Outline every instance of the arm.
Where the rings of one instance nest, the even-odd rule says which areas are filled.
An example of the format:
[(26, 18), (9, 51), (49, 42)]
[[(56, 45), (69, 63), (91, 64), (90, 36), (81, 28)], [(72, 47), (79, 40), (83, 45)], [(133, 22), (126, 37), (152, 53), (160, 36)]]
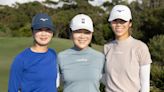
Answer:
[(142, 65), (140, 69), (140, 79), (141, 87), (140, 92), (149, 92), (150, 88), (150, 64), (146, 64), (148, 65)]
[(104, 62), (102, 68), (103, 66), (102, 71), (102, 76), (100, 82), (101, 83), (104, 85), (106, 85), (106, 80), (105, 76), (106, 78), (105, 69), (105, 61), (106, 63), (105, 59), (105, 55), (103, 61)]
[(58, 55), (57, 62), (58, 66), (57, 64), (58, 68), (58, 75), (56, 76), (58, 76), (57, 80), (58, 82), (58, 86), (57, 87), (64, 85), (63, 84), (63, 78), (61, 72), (61, 67), (60, 69), (61, 61), (60, 63), (59, 53)]
[(18, 92), (18, 91), (20, 87), (21, 77), (23, 72), (22, 71), (22, 62), (18, 59), (16, 58), (13, 62), (13, 64), (11, 66), (9, 80), (8, 88), (8, 92)]
[(60, 75), (58, 71), (57, 76), (56, 85), (57, 89), (60, 85)]
[(103, 74), (101, 79), (100, 82), (101, 83), (104, 85), (106, 85), (105, 74)]

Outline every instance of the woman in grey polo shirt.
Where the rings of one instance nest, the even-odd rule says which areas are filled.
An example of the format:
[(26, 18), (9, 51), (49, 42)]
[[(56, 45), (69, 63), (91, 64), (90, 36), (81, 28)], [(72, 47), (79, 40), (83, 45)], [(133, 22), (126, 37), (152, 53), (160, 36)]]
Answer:
[(104, 55), (101, 53), (89, 47), (89, 45), (91, 41), (93, 32), (94, 32), (93, 25), (93, 23), (90, 17), (84, 14), (77, 14), (72, 20), (70, 26), (72, 33), (71, 31), (71, 35), (74, 45), (72, 48), (66, 50), (59, 53), (58, 56), (59, 69), (61, 73), (62, 79), (63, 77), (64, 88), (64, 92), (100, 92), (99, 88), (100, 84), (99, 82), (102, 76), (102, 72), (105, 59)]
[(115, 35), (115, 40), (104, 45), (104, 53), (106, 56), (106, 62), (105, 67), (106, 75), (105, 73), (106, 83), (106, 92), (149, 92), (150, 68), (150, 63), (152, 62), (148, 48), (144, 43), (132, 37), (130, 33), (130, 29), (132, 25), (132, 18), (130, 9), (127, 6), (123, 5), (118, 5), (114, 6), (110, 14), (109, 21), (113, 31)]

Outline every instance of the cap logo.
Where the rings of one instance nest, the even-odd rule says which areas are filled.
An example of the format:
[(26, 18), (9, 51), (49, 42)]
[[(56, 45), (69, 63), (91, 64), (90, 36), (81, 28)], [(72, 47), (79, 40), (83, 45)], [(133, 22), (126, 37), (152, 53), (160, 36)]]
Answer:
[(85, 23), (85, 19), (83, 17), (81, 23)]
[(123, 10), (116, 10), (119, 12), (125, 11)]
[(47, 21), (49, 19), (47, 18), (42, 18), (39, 20), (43, 21)]

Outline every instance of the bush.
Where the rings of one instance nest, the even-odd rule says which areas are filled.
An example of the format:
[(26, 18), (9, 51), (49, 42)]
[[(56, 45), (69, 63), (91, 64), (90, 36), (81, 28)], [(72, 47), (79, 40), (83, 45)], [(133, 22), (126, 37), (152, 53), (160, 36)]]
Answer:
[[(164, 83), (164, 65), (163, 67), (164, 63), (164, 45), (163, 47), (164, 43), (164, 35), (156, 35), (158, 36), (154, 36), (151, 40), (150, 38), (150, 42), (148, 44), (152, 58), (153, 62), (151, 70), (151, 84), (153, 88), (153, 90), (156, 90), (154, 89), (160, 90), (164, 90), (164, 85), (163, 87)], [(160, 92), (161, 91), (154, 91), (156, 92)], [(155, 92), (153, 91), (151, 91), (153, 92)]]
[(159, 65), (163, 65), (164, 63), (164, 35), (156, 35), (158, 36), (154, 36), (151, 40), (150, 38), (150, 43), (148, 44), (152, 57), (153, 61), (159, 63), (161, 64)]
[(154, 87), (158, 88), (162, 90), (164, 90), (164, 85), (163, 87), (164, 83), (164, 66), (160, 66), (160, 65), (153, 64), (151, 70), (151, 85)]

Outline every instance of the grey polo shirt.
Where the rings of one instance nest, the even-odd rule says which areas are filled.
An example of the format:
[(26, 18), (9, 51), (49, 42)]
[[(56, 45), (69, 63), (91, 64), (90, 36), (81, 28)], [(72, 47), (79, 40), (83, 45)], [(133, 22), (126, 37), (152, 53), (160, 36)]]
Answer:
[(105, 56), (101, 53), (89, 47), (85, 49), (81, 51), (80, 51), (75, 48), (68, 49), (64, 51), (59, 53), (58, 56), (58, 61), (61, 74), (63, 78), (64, 86), (64, 92), (100, 92), (99, 88), (100, 84), (100, 82), (99, 82), (102, 76), (103, 68), (105, 60)]

